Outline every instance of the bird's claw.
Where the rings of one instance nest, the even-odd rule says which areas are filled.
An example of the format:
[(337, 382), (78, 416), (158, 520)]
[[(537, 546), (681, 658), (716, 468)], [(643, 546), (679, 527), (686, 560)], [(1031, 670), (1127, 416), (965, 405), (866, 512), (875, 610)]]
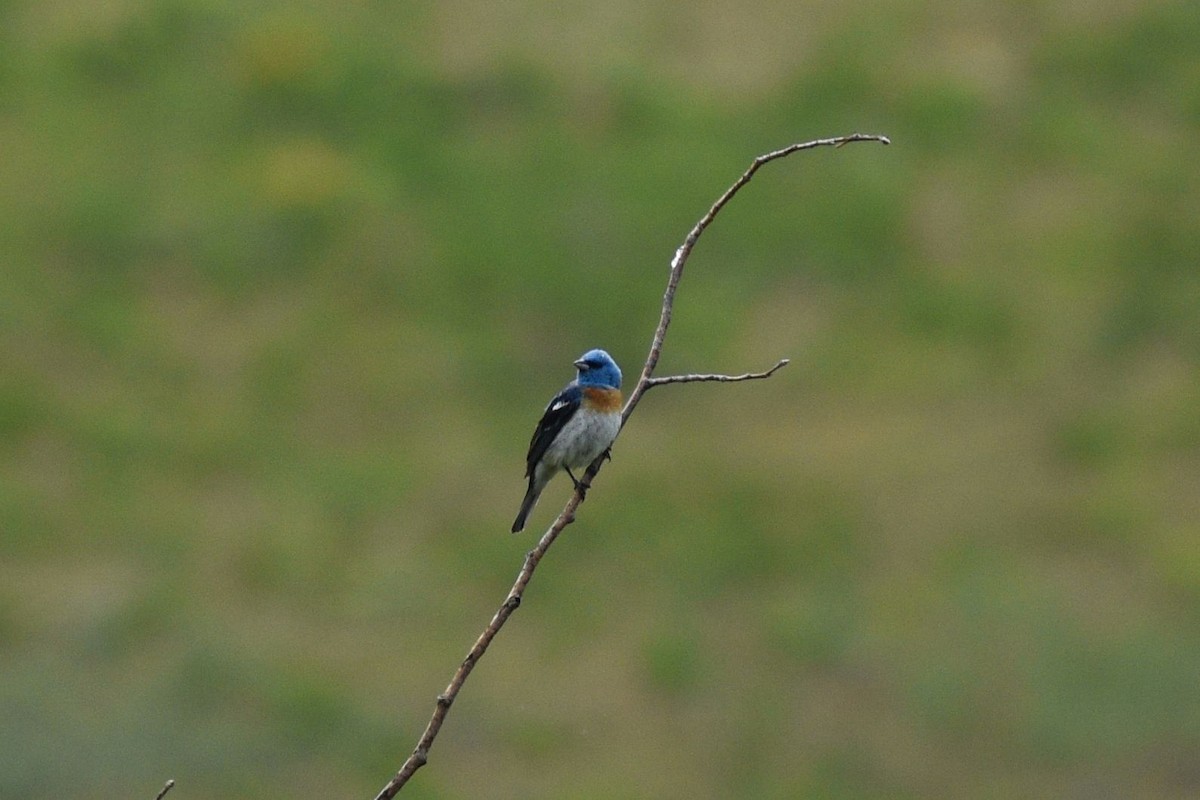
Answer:
[(575, 490), (580, 494), (581, 500), (585, 498), (589, 486), (577, 479), (568, 468), (566, 472), (573, 482)]

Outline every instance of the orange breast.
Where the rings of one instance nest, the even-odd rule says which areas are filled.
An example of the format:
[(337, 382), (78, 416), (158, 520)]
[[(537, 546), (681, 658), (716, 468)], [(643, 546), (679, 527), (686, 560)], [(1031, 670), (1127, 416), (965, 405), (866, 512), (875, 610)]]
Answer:
[(615, 412), (620, 411), (623, 399), (621, 391), (616, 389), (593, 387), (587, 387), (583, 389), (584, 401), (588, 407), (601, 412)]

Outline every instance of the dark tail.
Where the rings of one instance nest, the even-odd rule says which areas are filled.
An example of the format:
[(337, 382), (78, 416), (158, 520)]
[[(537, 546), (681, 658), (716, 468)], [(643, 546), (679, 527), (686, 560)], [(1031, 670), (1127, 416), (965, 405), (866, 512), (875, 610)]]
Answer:
[(538, 500), (541, 490), (535, 491), (535, 481), (531, 475), (528, 488), (517, 516), (512, 527), (512, 533), (517, 533), (523, 530), (528, 516)]

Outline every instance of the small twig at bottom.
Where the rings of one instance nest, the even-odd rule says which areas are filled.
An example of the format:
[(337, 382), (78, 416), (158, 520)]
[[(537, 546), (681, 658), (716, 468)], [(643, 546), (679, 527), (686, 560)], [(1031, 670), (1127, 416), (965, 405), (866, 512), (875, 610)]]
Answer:
[(174, 787), (175, 783), (174, 779), (168, 779), (154, 800), (162, 800), (167, 793)]

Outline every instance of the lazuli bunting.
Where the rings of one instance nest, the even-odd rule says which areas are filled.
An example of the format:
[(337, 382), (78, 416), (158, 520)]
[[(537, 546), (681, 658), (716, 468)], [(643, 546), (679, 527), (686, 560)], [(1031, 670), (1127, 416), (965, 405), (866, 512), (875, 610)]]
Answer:
[(605, 350), (592, 349), (573, 363), (578, 370), (576, 379), (565, 386), (549, 403), (533, 434), (527, 456), (528, 489), (512, 528), (514, 534), (525, 527), (527, 517), (547, 484), (561, 469), (565, 469), (575, 484), (580, 485), (571, 470), (586, 467), (611, 446), (621, 427), (622, 394), (620, 390), (622, 376), (618, 366)]

